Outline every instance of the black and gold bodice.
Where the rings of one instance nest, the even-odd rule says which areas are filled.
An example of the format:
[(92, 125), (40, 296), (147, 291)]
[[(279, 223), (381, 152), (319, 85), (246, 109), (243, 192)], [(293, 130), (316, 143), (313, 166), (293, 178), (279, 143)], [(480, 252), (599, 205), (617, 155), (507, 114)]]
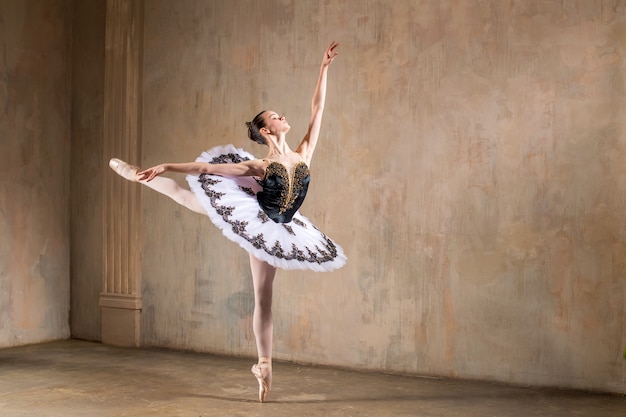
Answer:
[(303, 162), (298, 162), (293, 168), (291, 174), (283, 164), (276, 162), (270, 162), (260, 183), (263, 190), (257, 193), (257, 197), (260, 207), (270, 219), (277, 223), (289, 223), (296, 212), (302, 204), (305, 198), (308, 188), (310, 180), (310, 174), (308, 166)]

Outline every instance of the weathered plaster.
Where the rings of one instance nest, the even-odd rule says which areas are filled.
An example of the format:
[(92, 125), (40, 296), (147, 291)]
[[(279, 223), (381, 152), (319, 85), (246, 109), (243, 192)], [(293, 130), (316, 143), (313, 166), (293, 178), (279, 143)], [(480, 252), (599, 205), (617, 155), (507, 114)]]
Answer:
[(0, 190), (0, 346), (10, 346), (65, 338), (69, 337), (69, 219), (70, 89), (71, 2), (63, 0), (47, 2), (4, 1), (0, 6)]
[[(624, 365), (620, 353), (624, 343), (624, 198), (626, 175), (624, 167), (626, 4), (622, 1), (544, 2), (540, 1), (498, 2), (346, 0), (335, 2), (265, 1), (261, 2), (147, 1), (145, 19), (143, 166), (166, 160), (193, 160), (202, 149), (230, 141), (263, 156), (263, 149), (248, 142), (242, 123), (264, 108), (285, 112), (292, 126), (291, 143), (295, 145), (307, 126), (309, 102), (323, 49), (333, 38), (341, 42), (340, 55), (330, 70), (327, 104), (320, 143), (313, 165), (313, 183), (302, 211), (345, 247), (350, 261), (344, 269), (330, 274), (280, 272), (275, 285), (275, 354), (278, 358), (359, 368), (619, 391), (624, 389)], [(184, 210), (161, 196), (145, 190), (144, 305), (144, 343), (240, 355), (255, 355), (250, 327), (251, 287), (246, 255), (222, 237), (207, 219)]]

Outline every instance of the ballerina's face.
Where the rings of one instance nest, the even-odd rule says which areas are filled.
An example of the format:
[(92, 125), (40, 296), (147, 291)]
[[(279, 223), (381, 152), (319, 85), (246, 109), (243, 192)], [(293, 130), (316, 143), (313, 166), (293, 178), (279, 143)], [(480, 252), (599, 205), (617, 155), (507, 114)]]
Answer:
[(265, 122), (265, 128), (269, 130), (270, 133), (275, 135), (279, 133), (285, 133), (290, 130), (290, 126), (284, 117), (273, 111), (266, 111), (263, 117)]

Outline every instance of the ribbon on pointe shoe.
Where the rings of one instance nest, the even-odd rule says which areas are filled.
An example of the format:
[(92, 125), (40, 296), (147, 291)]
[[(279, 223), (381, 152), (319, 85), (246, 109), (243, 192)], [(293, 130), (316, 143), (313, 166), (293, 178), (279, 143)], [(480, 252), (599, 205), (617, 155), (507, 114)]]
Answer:
[(253, 365), (251, 370), (253, 374), (257, 379), (259, 383), (259, 400), (262, 404), (267, 401), (271, 389), (272, 373), (271, 358), (259, 358), (259, 363)]

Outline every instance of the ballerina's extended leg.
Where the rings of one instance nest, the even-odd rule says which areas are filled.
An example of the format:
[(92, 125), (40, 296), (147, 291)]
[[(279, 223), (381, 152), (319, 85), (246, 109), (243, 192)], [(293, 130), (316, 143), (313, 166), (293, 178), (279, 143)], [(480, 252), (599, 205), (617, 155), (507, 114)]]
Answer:
[(182, 187), (175, 181), (169, 178), (159, 176), (153, 179), (149, 182), (145, 181), (139, 181), (137, 175), (139, 168), (116, 158), (110, 160), (109, 165), (117, 174), (130, 181), (137, 182), (150, 188), (170, 198), (189, 209), (197, 213), (206, 214), (205, 210), (201, 205), (192, 191)]

